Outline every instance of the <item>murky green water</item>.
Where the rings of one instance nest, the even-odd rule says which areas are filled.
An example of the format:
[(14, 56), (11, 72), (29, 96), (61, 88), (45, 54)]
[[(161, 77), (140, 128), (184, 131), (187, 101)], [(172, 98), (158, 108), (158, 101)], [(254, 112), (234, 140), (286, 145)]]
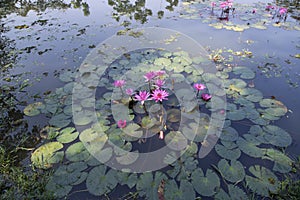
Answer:
[[(1, 24), (1, 109), (1, 144), (14, 148), (25, 147), (31, 151), (18, 151), (25, 165), (48, 170), (54, 169), (54, 173), (46, 188), (54, 193), (57, 198), (82, 199), (251, 199), (275, 198), (282, 178), (294, 170), (293, 162), (299, 155), (300, 138), (298, 134), (300, 114), (299, 91), (300, 69), (299, 51), (300, 45), (299, 2), (245, 1), (234, 2), (227, 16), (217, 5), (212, 11), (211, 2), (193, 1), (189, 2), (167, 1), (79, 1), (71, 1), (1, 2), (0, 20)], [(119, 88), (114, 87), (114, 81), (122, 79), (127, 80), (123, 90), (131, 88), (137, 91), (148, 90), (148, 86), (143, 77), (147, 72), (161, 70), (167, 73), (160, 78), (166, 80), (163, 89), (169, 93), (169, 99), (160, 104), (147, 100), (144, 108), (140, 102), (135, 102)], [(203, 83), (207, 88), (198, 95), (193, 87), (193, 83)], [(204, 92), (212, 94), (212, 100), (205, 101), (199, 97)], [(124, 119), (128, 122), (126, 128), (118, 128), (117, 122)], [(278, 15), (280, 6), (288, 8), (287, 14)], [(201, 157), (200, 149), (207, 147), (207, 155)], [(165, 133), (163, 141), (158, 136), (160, 130)], [(266, 10), (267, 5), (279, 6), (275, 9)], [(150, 86), (149, 93), (153, 92), (156, 86)], [(30, 139), (22, 143), (25, 135)], [(160, 150), (157, 154), (146, 154)]]

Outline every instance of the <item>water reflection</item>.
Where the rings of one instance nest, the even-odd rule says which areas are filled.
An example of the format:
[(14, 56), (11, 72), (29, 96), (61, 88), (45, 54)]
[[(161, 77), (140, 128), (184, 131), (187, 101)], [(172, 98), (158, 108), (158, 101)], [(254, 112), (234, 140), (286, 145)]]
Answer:
[[(126, 18), (122, 23), (123, 26), (128, 26), (131, 24), (130, 20), (134, 20), (142, 24), (146, 23), (148, 21), (148, 17), (153, 16), (153, 11), (150, 9), (146, 7), (146, 0), (138, 0), (132, 3), (130, 0), (116, 0), (118, 1), (112, 0), (108, 0), (108, 5), (109, 5), (113, 8), (114, 12), (112, 13), (112, 17), (118, 22), (120, 22), (121, 18), (124, 17)], [(165, 7), (165, 9), (170, 11), (174, 11), (174, 7), (178, 6), (178, 0), (167, 0), (165, 1), (169, 4)], [(164, 14), (164, 10), (160, 10), (157, 12), (157, 16), (159, 19), (163, 18)], [(162, 0), (161, 3), (163, 2)]]

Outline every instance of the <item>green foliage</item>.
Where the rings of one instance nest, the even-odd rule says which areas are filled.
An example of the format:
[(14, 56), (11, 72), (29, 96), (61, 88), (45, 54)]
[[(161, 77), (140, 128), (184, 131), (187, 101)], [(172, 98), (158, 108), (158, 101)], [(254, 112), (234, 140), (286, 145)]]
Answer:
[(13, 158), (13, 153), (6, 150), (4, 147), (0, 146), (0, 191), (1, 191), (0, 195), (0, 199), (6, 200), (17, 199), (31, 200), (32, 199), (42, 199), (49, 200), (54, 199), (51, 193), (45, 191), (45, 186), (50, 176), (51, 172), (47, 172), (26, 170), (19, 166), (16, 166), (16, 161), (14, 156)]

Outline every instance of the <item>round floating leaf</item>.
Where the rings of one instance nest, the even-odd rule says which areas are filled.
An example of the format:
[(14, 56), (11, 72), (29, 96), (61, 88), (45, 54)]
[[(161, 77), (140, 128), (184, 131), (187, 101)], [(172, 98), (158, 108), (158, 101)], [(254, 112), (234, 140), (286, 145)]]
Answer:
[(53, 116), (52, 117), (49, 121), (49, 124), (56, 127), (63, 128), (69, 125), (71, 122), (70, 116), (65, 115), (64, 113), (60, 113), (62, 114), (58, 114)]
[(145, 198), (146, 196), (146, 199), (159, 199), (158, 196), (158, 188), (161, 183), (162, 180), (166, 180), (168, 179), (164, 173), (158, 172), (155, 173), (155, 177), (153, 179), (153, 174), (150, 172), (146, 172), (141, 175), (140, 176), (136, 186), (137, 191), (138, 191), (140, 196)]
[(179, 189), (175, 180), (168, 180), (165, 185), (164, 194), (165, 199), (176, 200), (182, 200), (191, 199), (195, 199), (195, 192), (191, 183), (186, 180), (184, 180), (180, 181), (180, 185)]
[(238, 133), (235, 129), (231, 127), (226, 127), (228, 128), (223, 129), (221, 134), (220, 137), (221, 140), (230, 141), (236, 141), (238, 138)]
[(179, 122), (181, 119), (181, 111), (177, 109), (169, 109), (167, 112), (167, 121), (172, 122), (172, 123)]
[(249, 167), (249, 172), (255, 177), (246, 175), (246, 181), (247, 185), (253, 192), (257, 194), (265, 197), (269, 197), (269, 193), (271, 192), (276, 194), (278, 190), (280, 185), (276, 175), (268, 169), (264, 167), (257, 165)]
[(116, 171), (115, 171), (111, 169), (106, 173), (107, 169), (106, 166), (102, 165), (101, 165), (94, 168), (90, 171), (86, 180), (86, 185), (89, 192), (94, 195), (99, 196), (103, 195), (108, 193), (115, 188), (118, 182), (116, 176)]
[(62, 143), (69, 143), (73, 141), (77, 138), (79, 134), (78, 132), (74, 132), (76, 129), (73, 127), (68, 127), (60, 131), (60, 135), (56, 138), (57, 140), (58, 141)]
[(242, 109), (237, 109), (239, 110), (235, 110), (226, 112), (226, 115), (227, 119), (235, 121), (243, 120), (246, 116), (246, 112)]
[(241, 154), (241, 152), (239, 148), (237, 146), (233, 148), (222, 146), (224, 145), (216, 144), (215, 147), (215, 151), (216, 149), (217, 154), (223, 158), (231, 160), (234, 160), (239, 158)]
[(245, 171), (243, 166), (239, 161), (235, 160), (231, 160), (230, 163), (230, 165), (225, 159), (221, 159), (218, 164), (218, 168), (219, 170), (226, 180), (235, 183), (243, 180), (245, 176)]
[(91, 111), (87, 110), (83, 110), (83, 112), (82, 110), (80, 114), (81, 115), (77, 114), (73, 116), (73, 120), (75, 124), (81, 126), (90, 124), (92, 122), (94, 115), (93, 117), (94, 113)]
[(290, 135), (284, 130), (277, 126), (271, 125), (266, 125), (268, 126), (264, 126), (263, 129), (268, 134), (264, 135), (264, 137), (269, 143), (279, 147), (285, 147), (289, 146), (292, 142), (292, 139)]
[(266, 151), (266, 155), (264, 158), (271, 160), (275, 162), (273, 169), (275, 171), (277, 171), (281, 173), (289, 173), (292, 168), (293, 161), (286, 155), (283, 153), (277, 150), (273, 149), (267, 149)]
[(263, 99), (263, 95), (262, 92), (254, 88), (246, 88), (242, 90), (240, 94), (246, 97), (245, 98), (245, 99), (250, 101), (253, 102), (258, 102), (262, 100)]
[(201, 168), (198, 168), (192, 173), (191, 178), (192, 176), (192, 180), (191, 182), (195, 190), (200, 194), (204, 196), (213, 196), (216, 192), (216, 190), (219, 186), (220, 188), (220, 182), (219, 178), (216, 173), (209, 169), (206, 171), (206, 175), (205, 176)]
[(247, 200), (249, 199), (243, 190), (237, 186), (230, 184), (228, 186), (228, 193), (227, 193), (222, 189), (213, 197), (217, 200)]
[(63, 152), (56, 152), (64, 147), (63, 146), (60, 142), (50, 142), (41, 146), (32, 153), (31, 158), (31, 162), (37, 167), (41, 168), (46, 169), (52, 166), (52, 164), (56, 163), (62, 160), (63, 156)]
[(77, 142), (68, 147), (68, 148), (65, 153), (66, 154), (66, 158), (70, 161), (76, 162), (88, 159), (90, 155), (89, 153), (84, 146), (82, 142)]
[(28, 116), (35, 116), (41, 113), (41, 109), (44, 109), (45, 107), (45, 105), (41, 102), (37, 102), (30, 104), (24, 108), (24, 114)]
[(260, 144), (260, 142), (258, 141), (250, 141), (243, 139), (245, 138), (239, 137), (236, 143), (241, 151), (242, 151), (246, 154), (253, 157), (258, 158), (262, 157), (264, 154), (264, 150), (256, 146)]
[(165, 67), (171, 64), (171, 60), (167, 58), (162, 58), (164, 57), (155, 59), (154, 64), (160, 66), (165, 66)]
[(253, 79), (255, 77), (255, 73), (249, 68), (241, 66), (237, 66), (239, 67), (234, 67), (233, 69), (233, 73), (237, 75), (241, 75), (239, 76), (243, 79)]
[(185, 149), (187, 146), (187, 140), (183, 134), (181, 132), (177, 131), (172, 131), (168, 133), (165, 138), (165, 141), (168, 147), (174, 150), (178, 150), (177, 151)]
[(129, 165), (133, 163), (137, 160), (139, 156), (139, 152), (137, 151), (133, 151), (135, 152), (127, 152), (122, 155), (123, 156), (117, 157), (116, 156), (116, 160), (119, 161), (117, 162), (123, 165)]
[(59, 198), (63, 198), (64, 196), (68, 196), (66, 195), (71, 191), (73, 187), (69, 185), (61, 185), (57, 184), (54, 180), (54, 177), (51, 177), (49, 181), (46, 185), (45, 187), (47, 191), (51, 191), (49, 192), (53, 193), (54, 197)]

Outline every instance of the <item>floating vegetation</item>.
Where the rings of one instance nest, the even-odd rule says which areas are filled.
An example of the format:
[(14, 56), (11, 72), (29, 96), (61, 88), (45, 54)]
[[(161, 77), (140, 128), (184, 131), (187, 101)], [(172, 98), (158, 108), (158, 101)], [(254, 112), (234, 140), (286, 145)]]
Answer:
[(212, 27), (216, 29), (224, 29), (239, 32), (252, 28), (262, 30), (266, 29), (271, 26), (275, 27), (279, 27), (288, 30), (300, 30), (300, 26), (297, 22), (291, 15), (295, 16), (299, 15), (299, 10), (294, 10), (291, 14), (288, 8), (278, 6), (259, 2), (251, 4), (240, 3), (236, 3), (232, 1), (223, 1), (218, 5), (212, 1), (193, 1), (191, 2), (183, 2), (180, 17), (186, 19), (201, 19), (203, 23), (208, 23)]
[[(59, 78), (67, 84), (48, 95), (44, 102), (39, 102), (28, 105), (24, 110), (25, 115), (32, 116), (43, 114), (48, 116), (50, 125), (57, 128), (55, 137), (34, 151), (31, 159), (35, 167), (48, 168), (57, 163), (61, 163), (46, 187), (58, 197), (67, 196), (75, 185), (84, 184), (89, 193), (98, 196), (107, 195), (120, 184), (136, 191), (140, 197), (148, 199), (158, 199), (160, 195), (167, 199), (184, 199), (188, 197), (192, 199), (199, 196), (220, 199), (241, 198), (246, 199), (250, 192), (259, 197), (269, 197), (271, 193), (276, 193), (280, 183), (274, 172), (281, 174), (290, 172), (293, 161), (284, 152), (277, 149), (289, 146), (293, 140), (287, 132), (273, 123), (286, 114), (288, 110), (280, 100), (265, 98), (260, 91), (253, 86), (249, 87), (249, 82), (255, 78), (255, 72), (246, 66), (232, 66), (228, 61), (220, 62), (222, 76), (204, 71), (202, 67), (209, 62), (207, 58), (191, 57), (187, 52), (181, 51), (173, 53), (152, 49), (131, 52), (115, 60), (101, 78), (96, 74), (89, 74), (88, 68), (98, 70), (92, 65), (86, 65), (79, 84), (72, 84), (75, 76), (69, 70)], [(200, 148), (206, 145), (213, 136), (206, 136), (210, 126), (217, 130), (218, 124), (211, 124), (212, 118), (224, 117), (226, 121), (218, 142), (214, 147), (219, 159), (211, 168), (206, 169), (202, 168), (201, 159), (197, 158)], [(132, 165), (141, 165), (145, 160), (142, 147), (155, 148), (155, 143), (168, 149), (169, 153), (165, 155), (161, 161), (167, 167), (162, 171), (146, 172), (137, 174), (131, 169)], [(262, 165), (245, 164), (240, 158), (247, 155), (253, 160), (264, 160), (274, 164), (271, 170)], [(82, 90), (82, 97), (74, 94), (74, 89), (82, 89), (84, 85), (90, 87), (97, 81), (95, 100), (89, 100), (88, 88)], [(201, 98), (201, 93), (211, 93), (211, 100)], [(224, 84), (225, 93), (217, 89), (221, 79)], [(70, 106), (73, 86), (73, 95), (77, 103)], [(121, 167), (122, 171), (118, 171), (108, 166)], [(72, 118), (75, 111), (83, 114)], [(221, 180), (227, 182), (227, 186), (221, 186)], [(221, 98), (226, 93), (226, 102)], [(198, 108), (205, 110), (200, 113)], [(228, 107), (222, 107), (225, 102)]]

